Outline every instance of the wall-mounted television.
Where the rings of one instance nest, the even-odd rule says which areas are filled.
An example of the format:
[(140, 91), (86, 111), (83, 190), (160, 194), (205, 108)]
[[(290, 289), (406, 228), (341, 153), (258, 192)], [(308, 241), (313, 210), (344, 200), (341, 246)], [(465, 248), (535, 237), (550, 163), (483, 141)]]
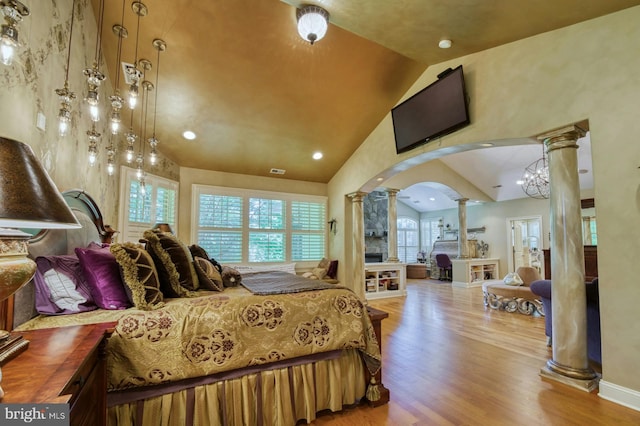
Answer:
[(412, 149), (429, 141), (464, 127), (470, 123), (462, 64), (453, 70), (449, 69), (439, 74), (438, 80), (395, 107), (391, 111), (395, 136), (396, 152), (401, 153)]

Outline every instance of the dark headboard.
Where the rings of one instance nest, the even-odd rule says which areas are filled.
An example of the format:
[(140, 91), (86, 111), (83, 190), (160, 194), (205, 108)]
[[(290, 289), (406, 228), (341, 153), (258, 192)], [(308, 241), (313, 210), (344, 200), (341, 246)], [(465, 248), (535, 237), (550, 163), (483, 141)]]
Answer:
[[(85, 247), (91, 242), (101, 243), (109, 233), (105, 229), (101, 213), (93, 198), (81, 190), (72, 190), (61, 193), (82, 227), (77, 229), (58, 229), (42, 230), (29, 241), (29, 256), (33, 259), (39, 256), (51, 255), (74, 254), (74, 247)], [(0, 315), (6, 329), (12, 329), (25, 322), (37, 315), (35, 308), (35, 287), (32, 280), (21, 289), (0, 308)]]

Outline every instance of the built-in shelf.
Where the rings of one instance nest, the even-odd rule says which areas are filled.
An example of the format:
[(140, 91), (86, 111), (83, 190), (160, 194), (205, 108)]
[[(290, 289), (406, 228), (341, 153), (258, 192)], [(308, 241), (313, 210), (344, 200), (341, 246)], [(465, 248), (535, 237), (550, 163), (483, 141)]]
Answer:
[(406, 296), (406, 264), (402, 263), (388, 262), (386, 263), (366, 263), (364, 272), (365, 276), (365, 295), (367, 299), (373, 299), (391, 297)]
[(487, 259), (478, 258), (474, 259), (452, 259), (452, 286), (466, 288), (480, 286), (486, 281), (499, 279), (499, 258), (493, 258)]

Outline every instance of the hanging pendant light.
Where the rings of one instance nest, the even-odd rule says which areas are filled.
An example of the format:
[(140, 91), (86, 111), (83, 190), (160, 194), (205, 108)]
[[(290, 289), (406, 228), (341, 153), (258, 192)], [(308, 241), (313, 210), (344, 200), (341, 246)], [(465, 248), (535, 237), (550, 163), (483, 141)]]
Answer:
[(96, 45), (94, 61), (91, 68), (84, 69), (83, 72), (87, 79), (88, 90), (85, 99), (89, 106), (90, 115), (92, 122), (97, 122), (100, 118), (98, 89), (105, 77), (105, 75), (99, 70), (99, 66), (101, 54), (101, 39), (104, 14), (104, 0), (100, 0), (100, 13), (98, 27), (98, 33), (96, 39)]
[[(142, 180), (144, 176), (144, 157), (146, 133), (147, 122), (148, 102), (149, 92), (153, 90), (155, 86), (150, 82), (145, 79), (142, 83), (143, 90), (142, 101), (141, 116), (140, 120), (141, 124), (141, 132), (140, 149), (136, 160), (138, 165), (137, 176), (139, 180)], [(147, 70), (151, 68), (151, 63), (147, 61), (149, 63), (145, 67)]]
[(159, 141), (156, 137), (156, 128), (157, 108), (158, 94), (159, 96), (158, 88), (158, 84), (160, 61), (160, 53), (166, 50), (166, 44), (163, 40), (159, 39), (155, 39), (153, 42), (153, 46), (158, 52), (157, 56), (156, 69), (156, 91), (154, 101), (155, 103), (154, 108), (153, 129), (153, 133), (152, 137), (148, 140), (150, 147), (150, 164), (154, 166), (157, 162), (157, 146)]
[(88, 157), (90, 166), (94, 166), (97, 160), (98, 151), (97, 146), (98, 140), (101, 135), (100, 133), (96, 131), (95, 123), (93, 123), (91, 130), (86, 132), (89, 138), (89, 147), (88, 151), (90, 156)]
[(317, 41), (321, 40), (326, 34), (328, 27), (329, 13), (324, 9), (318, 6), (310, 5), (305, 5), (300, 9), (298, 9), (296, 13), (297, 21), (297, 27), (299, 35), (306, 41), (313, 45)]
[(23, 4), (16, 0), (0, 0), (0, 7), (6, 23), (0, 27), (0, 62), (9, 67), (12, 63), (16, 48), (19, 47), (18, 36), (18, 31), (17, 24), (21, 22), (23, 18), (30, 14), (29, 9)]
[(138, 63), (137, 55), (138, 55), (139, 34), (140, 24), (140, 18), (146, 16), (148, 12), (147, 8), (141, 1), (134, 1), (132, 4), (132, 9), (137, 16), (136, 42), (135, 47), (135, 53), (133, 67), (132, 69), (127, 69), (131, 83), (129, 88), (128, 99), (129, 109), (135, 109), (137, 103), (139, 92), (139, 82), (142, 73), (137, 69)]
[[(116, 59), (116, 70), (115, 89), (114, 94), (109, 97), (111, 105), (110, 123), (111, 133), (115, 135), (119, 133), (121, 121), (121, 110), (124, 104), (124, 99), (120, 96), (119, 87), (122, 44), (123, 39), (128, 36), (128, 32), (126, 28), (121, 25), (116, 24), (111, 29), (118, 38), (118, 45)], [(124, 8), (124, 1), (123, 6)]]
[(115, 171), (115, 156), (116, 152), (112, 143), (107, 148), (107, 172), (109, 176), (113, 176), (113, 175)]
[(69, 127), (71, 119), (71, 102), (76, 98), (75, 93), (70, 91), (68, 81), (70, 61), (71, 48), (75, 11), (75, 0), (72, 3), (72, 12), (70, 24), (69, 43), (68, 48), (64, 87), (61, 89), (56, 89), (55, 92), (58, 95), (60, 103), (60, 109), (58, 114), (59, 126), (59, 136), (65, 136)]
[(549, 170), (544, 146), (543, 145), (543, 153), (542, 157), (526, 167), (522, 178), (519, 182), (527, 196), (538, 199), (548, 199), (550, 195)]

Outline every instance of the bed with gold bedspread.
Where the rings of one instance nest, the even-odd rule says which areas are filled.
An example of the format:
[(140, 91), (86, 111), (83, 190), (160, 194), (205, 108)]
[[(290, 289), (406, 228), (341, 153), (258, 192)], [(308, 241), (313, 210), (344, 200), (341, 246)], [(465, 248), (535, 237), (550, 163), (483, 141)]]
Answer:
[[(210, 425), (271, 424), (293, 425), (302, 420), (313, 421), (320, 410), (339, 411), (346, 405), (358, 403), (365, 395), (372, 402), (378, 397), (375, 375), (380, 373), (381, 355), (373, 326), (363, 302), (349, 289), (338, 286), (320, 284), (319, 289), (296, 290), (296, 284), (278, 283), (284, 276), (264, 274), (273, 294), (255, 294), (242, 286), (226, 288), (222, 292), (197, 290), (189, 297), (167, 298), (156, 309), (144, 310), (135, 307), (119, 310), (100, 309), (66, 315), (38, 315), (25, 321), (19, 318), (13, 320), (17, 331), (93, 323), (116, 322), (115, 330), (106, 344), (108, 425), (169, 425), (202, 424)], [(26, 311), (25, 301), (35, 297), (26, 294), (16, 299), (16, 312)], [(246, 280), (260, 283), (260, 274), (251, 274)], [(71, 246), (84, 238), (68, 238)], [(34, 251), (42, 253), (43, 248), (34, 243)], [(57, 236), (51, 240), (61, 245)], [(55, 253), (65, 253), (58, 246)], [(84, 212), (75, 211), (77, 217)]]

